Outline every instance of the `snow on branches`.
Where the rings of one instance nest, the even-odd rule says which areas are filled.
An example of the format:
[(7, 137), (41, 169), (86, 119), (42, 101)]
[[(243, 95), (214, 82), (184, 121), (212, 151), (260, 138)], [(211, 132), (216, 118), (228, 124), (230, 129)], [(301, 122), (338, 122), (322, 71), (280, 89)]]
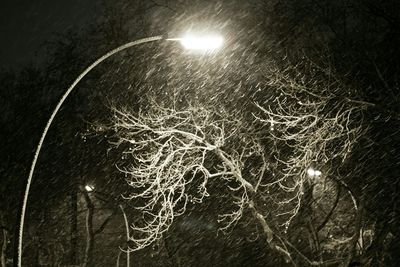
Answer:
[(262, 185), (270, 191), (284, 196), (271, 197), (276, 201), (277, 215), (286, 218), (281, 225), (287, 229), (300, 208), (305, 185), (310, 179), (310, 174), (306, 172), (315, 165), (324, 167), (324, 175), (327, 176), (332, 171), (328, 166), (335, 162), (337, 166), (346, 159), (364, 130), (362, 126), (362, 105), (355, 105), (346, 99), (335, 99), (331, 96), (321, 96), (302, 91), (300, 95), (293, 92), (280, 94), (271, 105), (263, 106), (256, 104), (260, 111), (255, 117), (259, 121), (269, 127), (268, 138), (272, 147), (274, 164), (269, 165), (274, 174), (275, 178)]
[[(233, 201), (237, 207), (234, 211), (222, 214), (219, 221), (223, 224), (222, 229), (226, 229), (238, 222), (242, 215), (244, 209), (249, 203), (249, 195), (255, 192), (258, 185), (250, 182), (261, 180), (264, 171), (254, 173), (250, 180), (243, 177), (244, 159), (256, 154), (261, 155), (262, 150), (259, 144), (253, 139), (246, 140), (243, 136), (243, 123), (235, 116), (231, 116), (224, 112), (216, 112), (201, 108), (192, 107), (181, 111), (162, 107), (154, 103), (153, 109), (135, 114), (125, 111), (114, 109), (114, 122), (113, 126), (117, 136), (116, 146), (124, 145), (128, 148), (123, 152), (129, 155), (130, 165), (119, 169), (125, 174), (128, 185), (133, 188), (132, 193), (125, 197), (130, 200), (136, 200), (141, 199), (136, 206), (142, 213), (143, 225), (132, 225), (133, 233), (132, 240), (135, 245), (131, 250), (137, 250), (147, 246), (162, 236), (168, 229), (176, 217), (185, 212), (188, 202), (201, 203), (204, 197), (209, 195), (207, 188), (210, 179), (221, 179), (226, 181), (229, 188), (235, 196)], [(246, 142), (245, 146), (241, 146), (240, 142)]]
[[(134, 205), (142, 214), (141, 222), (133, 225), (131, 239), (134, 245), (130, 250), (138, 250), (147, 246), (160, 238), (169, 228), (176, 217), (181, 215), (186, 211), (188, 203), (201, 203), (209, 194), (210, 179), (219, 179), (230, 192), (231, 202), (236, 207), (233, 211), (223, 210), (219, 216), (222, 231), (236, 224), (242, 217), (244, 210), (249, 209), (264, 230), (268, 243), (271, 243), (275, 235), (281, 240), (280, 233), (285, 233), (291, 222), (299, 211), (305, 190), (305, 184), (310, 178), (307, 174), (307, 170), (313, 163), (325, 164), (334, 160), (343, 161), (351, 150), (361, 130), (360, 112), (363, 108), (345, 100), (337, 102), (327, 110), (330, 99), (304, 93), (300, 95), (295, 94), (278, 96), (272, 106), (256, 104), (259, 112), (249, 121), (238, 113), (233, 114), (219, 109), (195, 106), (191, 106), (183, 110), (163, 107), (154, 102), (147, 111), (132, 112), (115, 108), (112, 127), (116, 138), (114, 145), (123, 147), (127, 164), (119, 167), (132, 191), (125, 198), (135, 203)], [(267, 223), (270, 218), (275, 218), (273, 223)], [(290, 105), (285, 105), (290, 96)]]
[[(230, 201), (227, 207), (222, 207), (218, 215), (221, 230), (226, 230), (238, 223), (246, 212), (257, 225), (257, 231), (262, 231), (269, 247), (289, 261), (294, 261), (290, 253), (295, 253), (311, 264), (307, 258), (289, 242), (288, 228), (304, 206), (309, 210), (313, 208), (311, 202), (303, 201), (313, 197), (313, 186), (317, 177), (309, 174), (312, 167), (317, 167), (322, 179), (331, 179), (336, 183), (343, 183), (338, 170), (348, 158), (358, 140), (366, 131), (362, 114), (369, 103), (350, 99), (351, 95), (338, 79), (327, 77), (304, 77), (291, 67), (288, 72), (272, 71), (265, 77), (264, 89), (258, 88), (255, 95), (249, 94), (244, 101), (246, 105), (242, 111), (240, 107), (197, 103), (181, 109), (162, 106), (155, 101), (150, 101), (145, 111), (136, 112), (115, 108), (111, 128), (114, 133), (114, 144), (124, 150), (124, 163), (119, 167), (132, 191), (126, 197), (141, 214), (141, 218), (132, 225), (131, 250), (139, 250), (158, 240), (170, 227), (176, 218), (186, 212), (188, 205), (202, 203), (212, 192), (210, 185), (216, 181), (227, 193), (225, 197)], [(355, 203), (352, 193), (348, 190)]]

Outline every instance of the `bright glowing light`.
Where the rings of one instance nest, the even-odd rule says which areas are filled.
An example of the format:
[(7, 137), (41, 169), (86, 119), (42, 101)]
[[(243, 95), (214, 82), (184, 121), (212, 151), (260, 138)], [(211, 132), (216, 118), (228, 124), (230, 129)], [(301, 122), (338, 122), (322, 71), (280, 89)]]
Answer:
[(210, 51), (215, 50), (221, 47), (223, 43), (223, 39), (221, 36), (215, 35), (205, 35), (199, 36), (191, 35), (187, 35), (184, 37), (179, 39), (182, 45), (185, 49), (196, 50)]
[(86, 191), (88, 192), (92, 192), (94, 189), (94, 187), (90, 185), (86, 185), (85, 188)]
[(310, 168), (307, 170), (307, 174), (311, 177), (317, 177), (321, 175), (322, 174), (321, 171), (313, 169), (314, 168)]

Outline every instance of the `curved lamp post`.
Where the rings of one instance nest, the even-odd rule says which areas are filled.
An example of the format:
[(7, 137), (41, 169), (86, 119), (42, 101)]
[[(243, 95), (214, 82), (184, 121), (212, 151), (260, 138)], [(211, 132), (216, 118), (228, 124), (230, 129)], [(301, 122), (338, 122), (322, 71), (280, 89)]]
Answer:
[(215, 50), (222, 46), (223, 41), (222, 37), (214, 35), (202, 36), (188, 35), (181, 38), (166, 38), (161, 35), (157, 36), (139, 39), (135, 41), (129, 42), (114, 49), (105, 54), (95, 61), (80, 74), (66, 91), (59, 101), (51, 115), (44, 129), (34, 155), (30, 170), (24, 195), (22, 208), (21, 212), (18, 242), (18, 266), (22, 267), (22, 248), (24, 227), (25, 217), (29, 193), (33, 175), (38, 157), (45, 138), (50, 127), (57, 113), (67, 97), (81, 80), (93, 69), (104, 60), (121, 51), (140, 44), (145, 43), (163, 40), (170, 41), (179, 41), (185, 49), (209, 51)]

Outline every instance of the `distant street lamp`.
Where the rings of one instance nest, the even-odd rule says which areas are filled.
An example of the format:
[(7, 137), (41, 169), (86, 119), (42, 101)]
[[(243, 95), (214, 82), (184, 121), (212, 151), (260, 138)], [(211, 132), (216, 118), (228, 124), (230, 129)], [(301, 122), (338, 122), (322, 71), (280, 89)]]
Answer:
[(311, 168), (307, 169), (307, 173), (310, 178), (318, 177), (322, 174), (321, 171), (317, 170), (314, 169), (310, 167)]
[[(185, 49), (209, 51), (211, 52), (221, 47), (223, 43), (223, 37), (216, 35), (204, 35), (202, 36), (190, 35), (180, 38), (167, 38), (161, 35), (152, 37), (144, 38), (124, 44), (110, 51), (99, 58), (82, 72), (75, 80), (60, 99), (49, 119), (45, 127), (35, 152), (33, 161), (32, 162), (25, 190), (22, 208), (21, 212), (17, 254), (18, 260), (18, 266), (22, 267), (22, 248), (24, 225), (26, 209), (33, 175), (38, 157), (45, 138), (50, 127), (58, 111), (68, 96), (76, 86), (89, 72), (106, 59), (117, 53), (126, 49), (140, 44), (163, 40), (166, 41), (179, 41)], [(86, 191), (90, 192), (94, 189), (90, 187), (85, 186)]]
[(94, 187), (90, 185), (85, 185), (84, 189), (88, 192), (92, 192), (94, 189)]

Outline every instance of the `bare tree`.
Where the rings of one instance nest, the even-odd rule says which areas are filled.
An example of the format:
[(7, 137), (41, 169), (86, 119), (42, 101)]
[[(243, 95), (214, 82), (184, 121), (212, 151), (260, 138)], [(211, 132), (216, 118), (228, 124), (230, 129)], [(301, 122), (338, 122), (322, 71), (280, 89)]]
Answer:
[[(334, 77), (324, 80), (317, 76), (306, 78), (292, 69), (288, 73), (272, 72), (269, 76), (267, 86), (274, 89), (273, 98), (254, 104), (255, 108), (251, 118), (243, 112), (199, 105), (181, 109), (164, 107), (154, 101), (146, 111), (132, 112), (115, 108), (111, 128), (115, 134), (115, 145), (122, 148), (127, 164), (118, 167), (133, 190), (125, 198), (134, 202), (134, 206), (141, 212), (141, 219), (132, 226), (132, 251), (141, 249), (161, 238), (178, 216), (184, 214), (189, 203), (200, 203), (209, 195), (211, 182), (216, 181), (225, 186), (234, 209), (227, 208), (219, 214), (220, 230), (227, 230), (237, 224), (245, 214), (252, 214), (252, 219), (258, 225), (270, 250), (282, 256), (285, 261), (295, 266), (302, 263), (312, 266), (340, 262), (342, 258), (325, 259), (322, 254), (320, 230), (326, 226), (332, 227), (331, 217), (340, 200), (340, 192), (337, 186), (346, 190), (357, 214), (361, 214), (358, 207), (359, 200), (341, 177), (338, 170), (347, 159), (360, 137), (366, 130), (363, 123), (363, 111), (372, 104), (352, 99), (343, 93), (347, 88)], [(310, 216), (305, 223), (308, 227), (316, 255), (306, 252), (291, 241), (290, 227), (296, 217)], [(354, 234), (345, 244), (343, 249), (354, 255), (354, 242), (358, 237), (360, 222), (356, 223)], [(321, 201), (332, 203), (331, 211), (323, 214), (318, 208)], [(321, 182), (337, 185), (329, 188), (333, 193), (317, 192)], [(319, 168), (319, 174), (309, 174), (310, 168)], [(319, 220), (313, 218), (312, 214), (317, 212)], [(321, 172), (323, 177), (316, 181)]]
[[(259, 153), (261, 148), (254, 141), (244, 148), (233, 149), (229, 151), (223, 148), (237, 135), (241, 135), (240, 130), (243, 126), (238, 119), (202, 108), (191, 107), (187, 110), (181, 111), (165, 108), (155, 104), (155, 108), (150, 112), (140, 112), (135, 116), (128, 112), (115, 109), (115, 127), (118, 137), (117, 145), (129, 145), (125, 153), (129, 154), (133, 163), (120, 169), (126, 174), (128, 184), (135, 189), (126, 199), (146, 199), (137, 209), (141, 209), (145, 225), (133, 225), (133, 232), (140, 235), (131, 237), (135, 244), (134, 250), (143, 248), (161, 237), (164, 232), (168, 230), (174, 219), (185, 212), (188, 202), (202, 202), (203, 198), (209, 196), (207, 186), (210, 179), (219, 178), (233, 184), (232, 191), (236, 192), (235, 202), (238, 210), (220, 216), (220, 222), (224, 224), (223, 228), (227, 228), (239, 220), (245, 207), (248, 203), (250, 194), (256, 191), (256, 187), (242, 177), (241, 171), (244, 157), (248, 157), (247, 153)], [(194, 185), (197, 190), (187, 190)]]
[[(268, 87), (276, 89), (273, 100), (256, 105), (262, 111), (254, 116), (269, 128), (267, 140), (273, 155), (270, 160), (269, 169), (274, 175), (273, 179), (267, 179), (266, 185), (268, 198), (274, 200), (273, 208), (281, 219), (277, 221), (289, 238), (293, 239), (293, 233), (304, 225), (308, 228), (310, 239), (310, 250), (307, 254), (318, 264), (325, 262), (322, 255), (321, 238), (326, 241), (322, 245), (330, 246), (334, 243), (338, 244), (329, 232), (334, 227), (340, 227), (332, 219), (332, 215), (338, 204), (343, 207), (350, 203), (343, 198), (340, 201), (340, 189), (344, 189), (354, 207), (349, 215), (354, 217), (356, 222), (341, 230), (341, 235), (349, 237), (341, 249), (337, 249), (336, 255), (343, 253), (354, 254), (355, 243), (358, 238), (361, 226), (362, 202), (362, 194), (347, 184), (348, 174), (343, 174), (341, 170), (346, 165), (358, 169), (361, 165), (349, 162), (354, 149), (358, 146), (359, 139), (365, 137), (369, 124), (363, 121), (366, 109), (375, 105), (357, 99), (356, 90), (333, 75), (333, 71), (328, 68), (322, 68), (310, 61), (310, 65), (305, 64), (300, 66), (301, 72), (295, 68), (291, 68), (283, 72), (277, 72), (269, 77)], [(333, 208), (328, 212), (320, 209), (320, 204), (330, 202)], [(292, 221), (297, 219), (297, 223), (293, 223), (292, 232), (289, 231)], [(310, 261), (301, 256), (310, 265)], [(326, 231), (319, 232), (326, 227)]]

